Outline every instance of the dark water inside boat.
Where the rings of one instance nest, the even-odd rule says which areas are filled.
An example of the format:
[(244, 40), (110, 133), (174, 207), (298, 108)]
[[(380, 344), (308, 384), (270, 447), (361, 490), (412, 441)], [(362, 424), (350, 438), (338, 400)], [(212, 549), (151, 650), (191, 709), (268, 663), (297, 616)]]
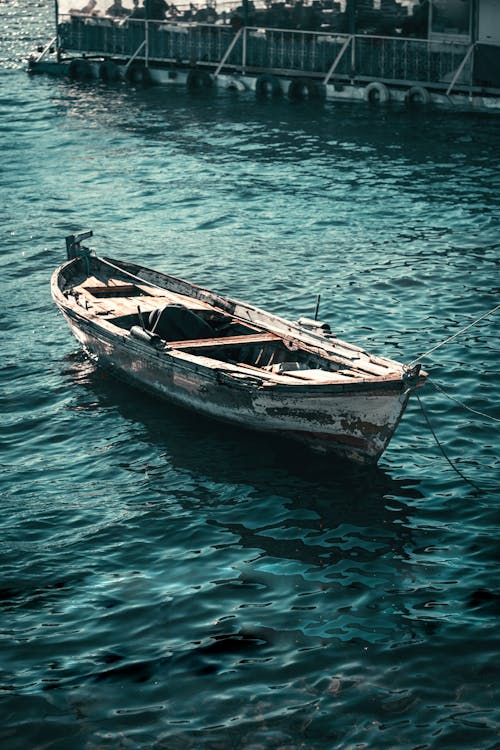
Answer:
[[(426, 359), (433, 382), (455, 398), (453, 402), (430, 384), (421, 395), (426, 414), (459, 475), (441, 454), (415, 398), (378, 470), (364, 471), (309, 456), (306, 452), (211, 423), (156, 402), (97, 372), (81, 354), (49, 297), (49, 276), (64, 257), (64, 235), (92, 226), (98, 250), (161, 268), (291, 317), (313, 314), (317, 294), (321, 294), (321, 314), (340, 335), (377, 353), (410, 361), (499, 303), (499, 121), (493, 117), (370, 109), (361, 105), (257, 104), (251, 95), (218, 94), (191, 96), (184, 92), (85, 85), (26, 75), (23, 62), (34, 44), (50, 39), (52, 12), (48, 1), (0, 3), (2, 35), (0, 82), (2, 227), (0, 399), (1, 403), (0, 744), (8, 750), (126, 748), (276, 749), (391, 748), (488, 749), (498, 745), (498, 467), (498, 315), (488, 318)], [(497, 420), (466, 410), (462, 403)]]

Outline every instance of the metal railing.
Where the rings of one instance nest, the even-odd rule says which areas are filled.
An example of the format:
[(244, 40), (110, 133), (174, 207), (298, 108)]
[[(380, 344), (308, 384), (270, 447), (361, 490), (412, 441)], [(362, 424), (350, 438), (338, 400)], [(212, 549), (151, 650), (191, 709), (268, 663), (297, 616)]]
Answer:
[(140, 58), (148, 63), (174, 63), (193, 66), (206, 66), (219, 72), (232, 71), (256, 73), (267, 72), (278, 75), (303, 76), (320, 79), (323, 83), (378, 80), (401, 85), (410, 84), (433, 85), (449, 90), (473, 85), (473, 55), (469, 44), (457, 42), (440, 42), (408, 38), (339, 34), (281, 29), (242, 28), (236, 35), (229, 24), (189, 24), (133, 20), (117, 21), (110, 19), (73, 17), (61, 20), (58, 31), (60, 49), (70, 53), (81, 53), (129, 59), (141, 48)]

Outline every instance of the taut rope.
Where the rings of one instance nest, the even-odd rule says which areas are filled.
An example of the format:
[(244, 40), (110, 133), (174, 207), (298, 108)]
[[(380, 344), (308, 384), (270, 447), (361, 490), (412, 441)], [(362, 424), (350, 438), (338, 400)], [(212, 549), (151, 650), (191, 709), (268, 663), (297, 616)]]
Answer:
[(490, 420), (496, 422), (500, 422), (500, 419), (493, 416), (472, 408), (458, 399), (452, 396), (448, 393), (440, 386), (436, 383), (428, 376), (427, 381), (431, 383), (435, 389), (439, 391), (448, 398), (461, 406), (468, 411), (472, 413)]
[[(415, 366), (422, 359), (459, 336), (476, 325), (482, 320), (496, 312), (500, 308), (500, 304), (496, 306), (476, 319), (471, 323), (422, 354), (407, 366), (410, 367)], [(466, 482), (476, 489), (477, 491), (482, 492), (481, 488), (463, 474), (449, 457), (445, 451), (432, 426), (418, 394), (416, 394), (420, 407), (430, 431), (440, 451), (445, 459), (456, 473)], [(473, 409), (453, 398), (435, 383), (431, 381), (435, 388), (470, 411), (484, 417), (492, 420), (500, 423), (500, 419)]]
[(500, 308), (500, 304), (497, 305), (489, 311), (485, 313), (471, 323), (460, 330), (454, 334), (422, 354), (409, 364), (408, 367), (412, 367), (430, 354), (451, 341), (479, 323), (482, 320), (489, 316), (495, 312)]

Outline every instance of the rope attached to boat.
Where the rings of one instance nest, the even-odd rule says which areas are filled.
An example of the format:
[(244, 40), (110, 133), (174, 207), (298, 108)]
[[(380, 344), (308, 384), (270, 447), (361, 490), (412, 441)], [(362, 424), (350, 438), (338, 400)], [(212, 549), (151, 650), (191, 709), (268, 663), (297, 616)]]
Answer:
[[(465, 475), (448, 456), (435, 431), (432, 426), (421, 400), (418, 394), (415, 394), (428, 427), (440, 451), (445, 459), (451, 467), (464, 481), (470, 485), (477, 491), (481, 493), (484, 491)], [(430, 354), (458, 337), (476, 325), (480, 322), (500, 309), (500, 305), (497, 305), (476, 319), (472, 322), (416, 358), (408, 367), (412, 367)], [(457, 399), (451, 396), (439, 386), (429, 378), (428, 379), (437, 390), (469, 411), (475, 414), (495, 422), (500, 422), (500, 419), (471, 408)]]
[(468, 411), (472, 413), (495, 422), (500, 422), (500, 419), (470, 407), (466, 404), (462, 402), (458, 399), (452, 396), (448, 393), (440, 386), (436, 383), (428, 376), (427, 381), (431, 383), (435, 389), (441, 392), (445, 396), (458, 404)]
[(478, 324), (482, 320), (496, 312), (500, 308), (500, 304), (499, 304), (460, 330), (454, 334), (422, 354), (414, 360), (408, 365), (409, 368), (420, 362), (422, 359), (456, 338), (464, 333), (471, 328)]
[(467, 483), (483, 495), (483, 490), (460, 471), (447, 454), (438, 438), (432, 426), (418, 394), (415, 394), (426, 422), (437, 445), (446, 461), (447, 461), (453, 470)]
[[(496, 306), (454, 334), (435, 346), (420, 356), (407, 366), (409, 368), (426, 356), (457, 337), (474, 326), (482, 320), (491, 315), (499, 309), (500, 309), (500, 305), (496, 305)], [(454, 401), (467, 410), (486, 419), (496, 422), (500, 422), (500, 419), (497, 418), (483, 412), (473, 409), (449, 394), (429, 377), (428, 376), (428, 381), (432, 384), (434, 388), (451, 400)]]
[(163, 290), (165, 288), (151, 281), (147, 281), (143, 278), (123, 268), (112, 263), (99, 255), (98, 259), (100, 262), (140, 282), (145, 283), (150, 286)]

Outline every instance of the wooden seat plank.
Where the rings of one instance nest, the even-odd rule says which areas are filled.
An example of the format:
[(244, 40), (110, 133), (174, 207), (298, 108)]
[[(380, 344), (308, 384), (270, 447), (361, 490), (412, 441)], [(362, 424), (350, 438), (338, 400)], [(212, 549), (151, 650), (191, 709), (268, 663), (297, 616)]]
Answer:
[(200, 310), (212, 310), (211, 306), (202, 301), (170, 291), (158, 289), (149, 285), (136, 283), (131, 286), (144, 292), (144, 296), (124, 296), (122, 292), (119, 296), (94, 296), (86, 287), (92, 287), (111, 288), (115, 286), (123, 289), (124, 283), (111, 278), (108, 285), (93, 277), (77, 287), (73, 290), (88, 299), (89, 309), (95, 307), (102, 311), (107, 311), (123, 315), (136, 313), (138, 305), (143, 313), (148, 313), (170, 304), (182, 304), (188, 309), (195, 311)]
[(244, 344), (250, 344), (265, 343), (273, 341), (281, 341), (281, 336), (268, 332), (262, 333), (237, 335), (238, 336), (216, 337), (212, 338), (177, 341), (167, 341), (168, 347), (176, 349), (194, 349), (218, 347), (232, 346), (236, 346)]

